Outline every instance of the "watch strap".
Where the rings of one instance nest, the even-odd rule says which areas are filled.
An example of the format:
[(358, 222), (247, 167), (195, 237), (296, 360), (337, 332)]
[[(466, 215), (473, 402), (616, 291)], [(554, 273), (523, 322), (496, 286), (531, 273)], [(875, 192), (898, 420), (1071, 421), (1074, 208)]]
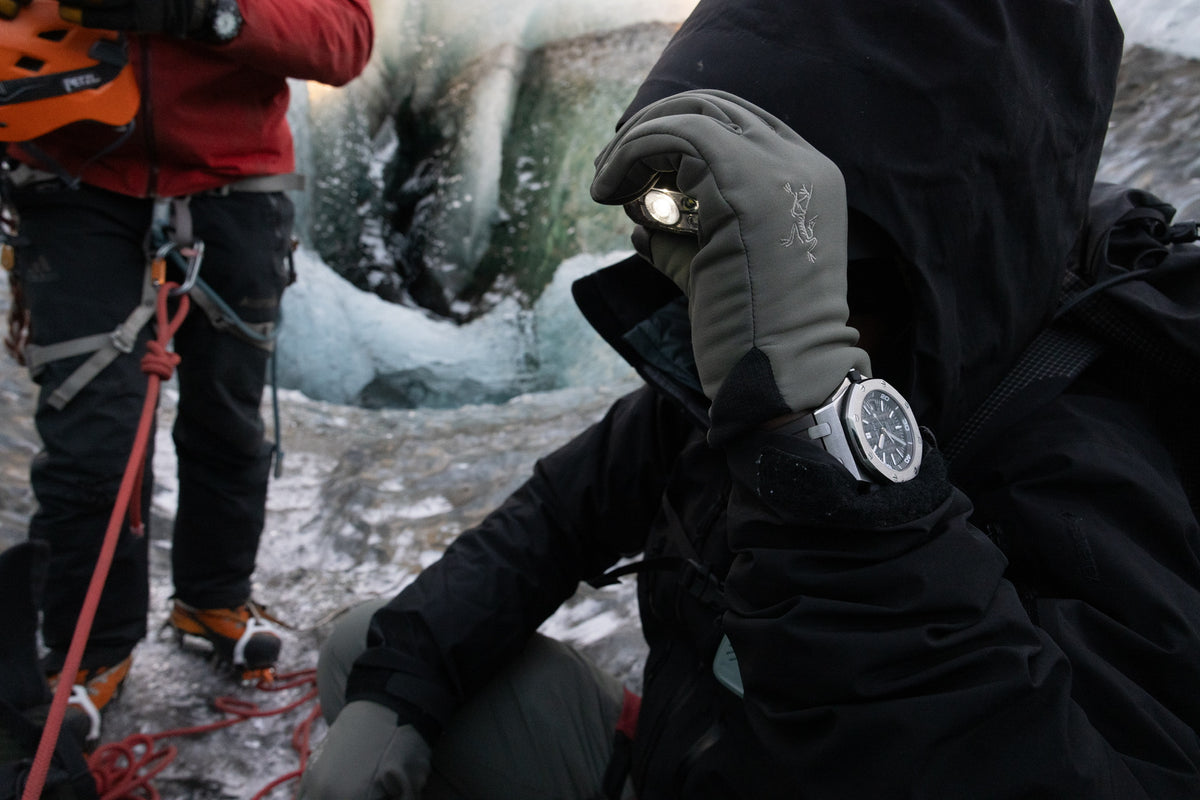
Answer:
[(841, 407), (846, 394), (853, 382), (857, 382), (857, 375), (845, 379), (828, 399), (819, 407), (788, 422), (776, 429), (780, 433), (816, 443), (846, 468), (857, 481), (871, 480), (862, 470), (848, 440), (841, 416)]

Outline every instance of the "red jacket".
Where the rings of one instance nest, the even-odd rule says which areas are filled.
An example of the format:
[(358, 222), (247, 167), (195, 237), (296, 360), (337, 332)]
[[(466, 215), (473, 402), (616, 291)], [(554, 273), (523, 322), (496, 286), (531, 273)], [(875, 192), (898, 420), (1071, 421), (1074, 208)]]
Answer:
[(371, 53), (374, 31), (370, 0), (238, 0), (245, 22), (239, 37), (227, 45), (209, 45), (157, 35), (130, 36), (130, 57), (142, 96), (133, 135), (113, 151), (88, 164), (110, 141), (111, 131), (86, 122), (66, 127), (41, 138), (36, 143), (72, 175), (79, 175), (89, 184), (131, 196), (178, 196), (214, 188), (244, 177), (292, 172), (295, 168), (292, 134), (285, 119), (289, 101), (287, 78), (309, 79), (340, 87), (361, 73)]

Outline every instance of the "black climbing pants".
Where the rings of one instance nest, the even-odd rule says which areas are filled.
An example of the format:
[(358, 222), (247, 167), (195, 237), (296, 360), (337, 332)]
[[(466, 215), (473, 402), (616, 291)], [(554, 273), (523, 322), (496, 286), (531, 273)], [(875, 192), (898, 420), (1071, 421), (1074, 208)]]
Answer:
[[(620, 683), (567, 644), (536, 634), (522, 654), (460, 709), (433, 748), (430, 778), (421, 795), (424, 800), (597, 800), (603, 797), (602, 785), (613, 750), (614, 735), (627, 695)], [(344, 690), (353, 661), (365, 650), (370, 617), (387, 601), (373, 600), (351, 609), (322, 646), (318, 667), (321, 708), (327, 722), (332, 724), (345, 703)], [(633, 800), (632, 786), (626, 781), (621, 797)], [(346, 764), (345, 770), (370, 768), (367, 764)]]
[[(178, 497), (171, 554), (176, 597), (196, 607), (229, 607), (247, 600), (263, 521), (272, 447), (265, 440), (260, 408), (269, 350), (216, 328), (195, 303), (174, 339), (179, 393), (173, 436), (178, 458)], [(140, 333), (132, 352), (120, 355), (60, 410), (46, 403), (49, 396), (87, 356), (82, 355), (48, 363), (34, 376), (40, 388), (35, 420), (44, 447), (32, 461), (31, 481), (37, 504), (29, 536), (49, 542), (52, 552), (42, 632), (50, 653), (48, 668), (66, 652), (131, 450), (148, 383), (140, 364), (154, 327), (153, 319)], [(127, 197), (88, 187), (71, 190), (52, 180), (20, 188), (16, 197), (23, 239), (17, 249), (17, 273), (31, 314), (30, 343), (43, 346), (116, 329), (141, 300), (146, 267), (145, 242), (151, 222), (152, 200)], [(283, 193), (197, 194), (189, 204), (195, 236), (206, 244), (199, 275), (247, 323), (275, 322), (287, 278), (293, 208)], [(147, 632), (149, 536), (136, 537), (125, 524), (84, 658), (83, 667), (108, 665), (127, 654)], [(148, 461), (141, 503), (143, 519), (149, 524), (153, 474)]]

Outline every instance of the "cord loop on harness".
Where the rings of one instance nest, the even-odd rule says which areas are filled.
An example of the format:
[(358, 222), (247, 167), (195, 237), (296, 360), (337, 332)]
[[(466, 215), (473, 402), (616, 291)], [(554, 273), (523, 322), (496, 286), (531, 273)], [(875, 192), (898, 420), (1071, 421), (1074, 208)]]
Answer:
[[(183, 323), (190, 307), (190, 299), (187, 295), (180, 296), (176, 313), (172, 317), (168, 308), (168, 299), (179, 284), (168, 282), (160, 286), (157, 294), (156, 317), (156, 337), (147, 343), (147, 348), (151, 353), (142, 359), (143, 371), (165, 379), (171, 376), (174, 367), (181, 359), (176, 353), (167, 353), (167, 346)], [(158, 372), (151, 373), (146, 369), (148, 361), (153, 368), (158, 366), (157, 359), (150, 357), (160, 355), (170, 365), (165, 375)]]
[[(174, 317), (170, 316), (167, 303), (169, 298), (173, 296), (178, 284), (168, 282), (159, 285), (156, 297), (156, 338), (146, 342), (147, 352), (140, 363), (142, 371), (155, 380), (152, 391), (157, 399), (158, 383), (163, 380), (168, 380), (181, 360), (179, 355), (167, 349), (169, 343), (185, 319), (190, 307), (190, 298), (186, 295), (179, 297), (179, 304)], [(145, 532), (141, 502), (129, 502), (127, 520), (133, 535), (141, 537)], [(145, 462), (143, 458), (135, 476), (132, 497), (141, 498), (144, 480)]]

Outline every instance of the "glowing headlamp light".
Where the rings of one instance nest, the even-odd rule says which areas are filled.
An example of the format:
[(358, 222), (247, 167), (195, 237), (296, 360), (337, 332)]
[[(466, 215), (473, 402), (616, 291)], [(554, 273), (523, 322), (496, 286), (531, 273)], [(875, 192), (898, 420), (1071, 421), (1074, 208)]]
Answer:
[(648, 227), (676, 233), (693, 234), (698, 233), (699, 219), (699, 204), (695, 199), (677, 190), (670, 179), (674, 176), (668, 173), (660, 173), (647, 191), (635, 200), (624, 205), (627, 215), (637, 223)]
[(682, 216), (682, 212), (674, 199), (663, 191), (655, 189), (648, 192), (642, 197), (642, 203), (647, 214), (655, 221), (662, 225), (670, 227), (678, 224)]

